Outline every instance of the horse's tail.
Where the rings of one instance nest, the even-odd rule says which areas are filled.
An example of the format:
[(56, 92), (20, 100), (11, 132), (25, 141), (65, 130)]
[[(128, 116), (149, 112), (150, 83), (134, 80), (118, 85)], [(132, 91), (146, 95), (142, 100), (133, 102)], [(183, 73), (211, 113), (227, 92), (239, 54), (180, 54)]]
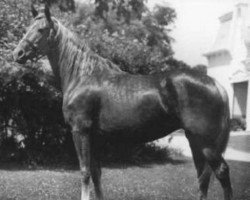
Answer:
[[(226, 149), (229, 138), (230, 128), (230, 116), (229, 103), (228, 96), (225, 90), (219, 83), (215, 81), (216, 86), (219, 91), (222, 101), (222, 109), (220, 125), (220, 131), (218, 137), (217, 137), (215, 142), (216, 144), (216, 152), (219, 154), (223, 153), (225, 150)], [(207, 162), (202, 173), (202, 174), (199, 179), (200, 182), (202, 182), (206, 180), (211, 176), (212, 172), (212, 170), (209, 164)]]
[(220, 132), (216, 140), (217, 152), (219, 153), (223, 153), (225, 150), (226, 149), (229, 138), (230, 132), (230, 117), (229, 102), (227, 93), (223, 87), (217, 82), (215, 82), (221, 96), (222, 100), (222, 106), (221, 123), (221, 127)]

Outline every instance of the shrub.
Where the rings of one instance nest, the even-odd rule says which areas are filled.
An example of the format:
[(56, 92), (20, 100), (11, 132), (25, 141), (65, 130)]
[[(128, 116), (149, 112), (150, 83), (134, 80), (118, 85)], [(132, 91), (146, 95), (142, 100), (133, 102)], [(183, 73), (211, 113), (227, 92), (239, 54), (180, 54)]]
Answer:
[(151, 142), (152, 143), (140, 144), (130, 144), (126, 143), (124, 144), (118, 143), (120, 144), (109, 143), (105, 145), (101, 152), (101, 161), (106, 165), (115, 164), (136, 165), (142, 165), (154, 163), (164, 163), (170, 160), (170, 154), (169, 149), (160, 147)]

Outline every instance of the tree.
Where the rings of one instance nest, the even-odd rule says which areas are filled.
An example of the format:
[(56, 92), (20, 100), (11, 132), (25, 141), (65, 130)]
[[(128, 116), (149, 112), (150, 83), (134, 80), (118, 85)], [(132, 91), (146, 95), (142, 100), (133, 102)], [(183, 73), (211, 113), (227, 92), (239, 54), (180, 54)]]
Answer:
[(197, 64), (199, 65), (195, 65), (193, 68), (194, 70), (202, 74), (207, 74), (207, 66), (202, 64)]
[(74, 22), (75, 28), (81, 36), (88, 39), (93, 49), (99, 54), (110, 59), (121, 67), (122, 69), (131, 73), (139, 73), (146, 74), (158, 71), (165, 66), (165, 61), (172, 57), (173, 53), (171, 45), (173, 40), (168, 34), (171, 30), (170, 26), (174, 21), (176, 17), (175, 11), (169, 7), (164, 7), (156, 6), (151, 12), (146, 6), (144, 0), (123, 0), (119, 1), (111, 0), (107, 1), (101, 0), (96, 0), (94, 4), (82, 4), (81, 8), (77, 10), (77, 16)]
[(191, 67), (184, 62), (173, 58), (171, 58), (167, 60), (166, 63), (166, 68), (165, 66), (164, 71), (177, 70), (183, 70), (187, 69), (191, 70)]
[(61, 11), (65, 12), (69, 11), (73, 11), (74, 13), (75, 9), (75, 1), (73, 0), (33, 0), (33, 3), (38, 2), (38, 3), (42, 3), (42, 4), (46, 3), (50, 6), (54, 4), (56, 4), (58, 6)]

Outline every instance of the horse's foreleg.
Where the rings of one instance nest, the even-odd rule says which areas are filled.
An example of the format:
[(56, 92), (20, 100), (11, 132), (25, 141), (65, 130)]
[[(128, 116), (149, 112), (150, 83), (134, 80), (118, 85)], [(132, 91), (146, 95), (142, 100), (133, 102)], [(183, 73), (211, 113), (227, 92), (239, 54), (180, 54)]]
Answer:
[(101, 200), (103, 199), (103, 195), (101, 185), (101, 169), (99, 157), (97, 154), (100, 152), (95, 152), (94, 152), (92, 157), (91, 155), (91, 162), (90, 166), (92, 180), (94, 185), (96, 196), (99, 200)]
[(200, 200), (204, 200), (207, 199), (207, 195), (209, 183), (210, 182), (211, 170), (207, 167), (209, 167), (203, 154), (201, 150), (199, 138), (193, 135), (191, 134), (193, 133), (186, 132), (186, 136), (189, 142), (190, 147), (192, 152), (194, 163), (195, 166), (197, 171), (197, 176), (199, 181), (200, 199)]
[(81, 200), (89, 200), (90, 194), (89, 184), (90, 180), (90, 146), (89, 133), (87, 132), (83, 132), (78, 130), (74, 130), (73, 128), (72, 135), (73, 133), (73, 138), (77, 154), (79, 162), (81, 174)]

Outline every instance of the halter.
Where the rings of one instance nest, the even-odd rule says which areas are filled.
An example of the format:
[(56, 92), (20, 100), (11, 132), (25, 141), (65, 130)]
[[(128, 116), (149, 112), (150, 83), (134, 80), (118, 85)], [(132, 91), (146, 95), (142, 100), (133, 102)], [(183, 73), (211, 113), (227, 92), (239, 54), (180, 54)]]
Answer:
[(28, 39), (24, 38), (23, 40), (28, 43), (30, 47), (34, 53), (35, 54), (34, 58), (29, 59), (33, 62), (36, 62), (41, 58), (45, 56), (45, 54), (44, 56), (40, 50), (39, 52), (39, 49)]
[[(23, 41), (27, 42), (30, 47), (34, 53), (35, 55), (34, 57), (29, 59), (30, 60), (33, 62), (36, 62), (40, 59), (46, 55), (43, 55), (42, 51), (37, 48), (38, 47), (34, 45), (33, 42), (32, 43), (29, 39), (25, 38), (24, 37)], [(49, 37), (47, 39), (48, 41), (51, 40), (51, 35), (49, 35)], [(52, 50), (55, 48), (51, 48), (51, 45), (48, 46), (50, 46), (50, 50)], [(58, 33), (56, 33), (55, 36), (56, 39)]]

